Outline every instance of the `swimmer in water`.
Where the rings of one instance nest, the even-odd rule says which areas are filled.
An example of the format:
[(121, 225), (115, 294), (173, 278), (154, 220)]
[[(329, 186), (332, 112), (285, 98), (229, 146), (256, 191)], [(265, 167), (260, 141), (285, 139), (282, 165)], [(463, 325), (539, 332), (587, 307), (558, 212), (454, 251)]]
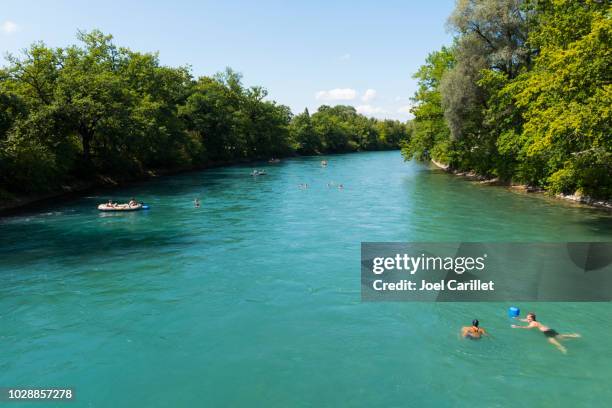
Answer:
[(479, 320), (475, 319), (472, 322), (472, 326), (467, 326), (463, 327), (461, 332), (463, 338), (473, 339), (474, 340), (479, 339), (483, 336), (488, 335), (484, 329), (479, 327)]
[(529, 329), (536, 328), (540, 330), (548, 340), (548, 342), (555, 346), (558, 350), (565, 354), (567, 350), (564, 346), (559, 343), (559, 340), (570, 338), (578, 338), (582, 336), (577, 333), (564, 334), (560, 334), (555, 330), (537, 321), (534, 313), (531, 312), (527, 314), (526, 319), (518, 319), (521, 321), (529, 323), (527, 326), (516, 325), (512, 325), (512, 328)]
[(199, 208), (200, 206), (200, 202), (198, 198), (195, 198), (194, 203), (195, 208)]

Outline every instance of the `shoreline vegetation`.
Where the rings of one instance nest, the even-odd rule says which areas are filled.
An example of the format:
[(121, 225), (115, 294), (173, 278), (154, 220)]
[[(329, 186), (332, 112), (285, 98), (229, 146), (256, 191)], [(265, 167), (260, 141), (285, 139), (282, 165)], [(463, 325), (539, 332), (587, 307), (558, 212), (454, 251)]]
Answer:
[(595, 208), (602, 209), (612, 210), (612, 200), (600, 200), (587, 196), (573, 195), (557, 194), (553, 196), (547, 194), (546, 190), (523, 184), (517, 184), (507, 181), (502, 181), (497, 178), (488, 178), (473, 172), (463, 172), (450, 169), (448, 165), (436, 161), (432, 159), (429, 161), (436, 167), (443, 171), (453, 175), (463, 177), (471, 181), (477, 182), (484, 185), (506, 187), (512, 190), (527, 193), (537, 193), (546, 195), (554, 198), (572, 202), (578, 204)]
[(401, 148), (406, 160), (430, 161), (448, 172), (469, 177), (483, 183), (504, 185), (530, 192), (544, 192), (552, 196), (593, 206), (612, 208), (612, 90), (610, 64), (612, 56), (612, 4), (603, 1), (539, 0), (461, 0), (447, 21), (455, 35), (453, 44), (431, 53), (415, 75), (419, 85), (412, 101), (414, 118), (410, 123), (410, 136)]
[(0, 68), (0, 207), (7, 208), (93, 187), (139, 180), (155, 175), (282, 157), (399, 149), (401, 141), (408, 138), (407, 124), (393, 120), (379, 120), (359, 114), (354, 107), (321, 105), (312, 115), (307, 109), (294, 115), (288, 107), (268, 98), (267, 90), (259, 86), (245, 87), (240, 74), (229, 68), (213, 76), (193, 77), (190, 67), (170, 67), (161, 65), (157, 54), (137, 52), (114, 44), (110, 35), (94, 30), (77, 34), (78, 45), (52, 49), (41, 42), (33, 44), (19, 56), (7, 55), (7, 66)]

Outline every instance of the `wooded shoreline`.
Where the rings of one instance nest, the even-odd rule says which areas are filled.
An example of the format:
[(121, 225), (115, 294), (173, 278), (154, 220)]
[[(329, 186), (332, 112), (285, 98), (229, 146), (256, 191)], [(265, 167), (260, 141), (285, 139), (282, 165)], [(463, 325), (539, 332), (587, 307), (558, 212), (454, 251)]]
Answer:
[(312, 115), (307, 109), (295, 115), (290, 108), (269, 98), (267, 90), (260, 86), (244, 86), (241, 74), (229, 68), (212, 76), (193, 77), (190, 67), (171, 67), (162, 65), (157, 54), (137, 52), (114, 44), (111, 36), (95, 30), (77, 33), (78, 44), (61, 48), (48, 47), (42, 42), (34, 44), (17, 56), (7, 55), (7, 66), (0, 68), (0, 200), (22, 203), (36, 201), (41, 197), (55, 197), (57, 192), (76, 191), (121, 180), (148, 178), (152, 168), (167, 172), (206, 168), (214, 165), (291, 156), (396, 149), (408, 136), (407, 124), (395, 120), (381, 120), (358, 113), (356, 107), (341, 105), (321, 105)]
[(453, 43), (429, 54), (425, 62), (414, 75), (419, 85), (413, 99), (410, 137), (403, 147), (405, 158), (443, 163), (458, 173), (482, 175), (490, 182), (525, 185), (529, 191), (545, 190), (552, 195), (577, 202), (606, 207), (612, 198), (612, 88), (610, 82), (610, 44), (612, 40), (612, 5), (608, 2), (493, 0), (468, 0), (458, 2), (447, 23), (454, 35)]
[(465, 172), (452, 169), (447, 165), (432, 159), (429, 161), (438, 168), (450, 174), (468, 179), (484, 185), (506, 187), (512, 190), (519, 191), (526, 193), (538, 193), (553, 198), (572, 202), (593, 208), (612, 211), (612, 201), (600, 200), (587, 196), (559, 194), (551, 194), (541, 188), (527, 185), (501, 181), (497, 178), (488, 178), (473, 172)]

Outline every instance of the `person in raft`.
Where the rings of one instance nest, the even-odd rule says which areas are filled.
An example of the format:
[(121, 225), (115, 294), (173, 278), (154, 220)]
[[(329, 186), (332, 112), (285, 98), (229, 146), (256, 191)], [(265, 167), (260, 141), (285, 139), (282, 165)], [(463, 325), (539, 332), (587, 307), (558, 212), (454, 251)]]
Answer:
[(541, 331), (551, 344), (552, 344), (560, 351), (565, 354), (567, 350), (564, 346), (560, 344), (559, 340), (570, 338), (577, 338), (581, 337), (579, 333), (561, 334), (555, 330), (537, 321), (534, 313), (531, 312), (527, 314), (526, 319), (518, 319), (521, 321), (529, 323), (527, 326), (517, 325), (512, 325), (512, 328), (529, 329), (537, 328)]
[(136, 198), (131, 198), (128, 204), (129, 204), (130, 207), (133, 207), (138, 205), (138, 202), (134, 199)]
[(112, 199), (109, 199), (108, 203), (107, 204), (108, 207), (115, 207), (116, 205), (117, 204), (113, 203)]
[(462, 328), (462, 337), (470, 339), (480, 339), (482, 336), (487, 335), (486, 331), (482, 328), (479, 327), (479, 320), (475, 319), (472, 322), (472, 326), (466, 326)]

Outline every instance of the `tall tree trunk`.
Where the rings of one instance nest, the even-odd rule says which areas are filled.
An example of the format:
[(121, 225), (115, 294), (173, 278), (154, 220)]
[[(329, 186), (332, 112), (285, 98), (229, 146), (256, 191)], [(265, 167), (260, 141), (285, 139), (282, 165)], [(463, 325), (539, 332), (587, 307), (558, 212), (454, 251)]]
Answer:
[(91, 138), (89, 134), (84, 134), (82, 135), (83, 155), (83, 161), (88, 164), (90, 163), (90, 148)]
[(82, 153), (82, 164), (84, 172), (88, 172), (92, 169), (91, 156), (91, 142), (93, 138), (93, 133), (88, 129), (83, 128), (79, 131), (79, 135), (81, 139), (82, 143), (83, 152)]

